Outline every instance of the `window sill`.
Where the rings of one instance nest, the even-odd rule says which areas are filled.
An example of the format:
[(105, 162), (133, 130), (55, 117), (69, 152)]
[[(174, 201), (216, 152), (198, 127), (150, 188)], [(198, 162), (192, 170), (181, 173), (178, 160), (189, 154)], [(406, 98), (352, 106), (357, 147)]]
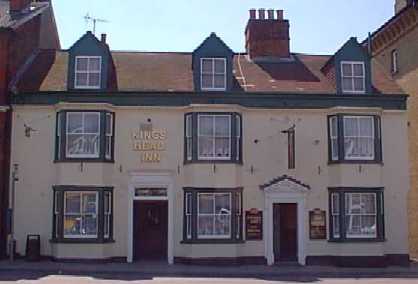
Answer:
[(110, 160), (99, 158), (66, 158), (64, 159), (60, 159), (58, 160), (56, 159), (52, 162), (57, 163), (81, 163), (79, 162), (86, 163), (115, 163), (114, 159)]
[(328, 165), (332, 165), (345, 164), (375, 164), (383, 166), (384, 165), (383, 161), (371, 160), (341, 160), (335, 161), (329, 160), (328, 163)]
[(195, 240), (183, 240), (179, 243), (182, 244), (242, 244), (246, 242), (243, 240), (239, 240), (221, 239), (199, 239)]
[(356, 238), (352, 239), (329, 239), (328, 242), (331, 243), (377, 243), (386, 242), (386, 239), (378, 238), (368, 239), (370, 238)]
[(55, 243), (60, 244), (58, 243), (67, 244), (98, 244), (115, 243), (115, 241), (114, 239), (102, 240), (97, 239), (81, 238), (76, 238), (72, 239), (50, 239), (50, 243)]
[(243, 163), (242, 161), (224, 160), (193, 160), (191, 161), (184, 161), (184, 165), (193, 164), (230, 164), (243, 165)]

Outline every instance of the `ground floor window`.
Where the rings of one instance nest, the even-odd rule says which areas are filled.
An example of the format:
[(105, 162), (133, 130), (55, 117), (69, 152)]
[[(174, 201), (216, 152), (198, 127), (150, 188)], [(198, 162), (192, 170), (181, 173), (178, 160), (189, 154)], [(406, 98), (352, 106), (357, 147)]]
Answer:
[(210, 189), (186, 188), (184, 196), (184, 241), (189, 242), (232, 242), (242, 240), (242, 214), (241, 210), (242, 196), (242, 189)]
[(54, 186), (53, 237), (53, 241), (84, 242), (102, 242), (112, 240), (112, 217), (113, 215), (112, 188), (74, 186), (73, 186)]
[(330, 192), (330, 240), (346, 241), (355, 240), (372, 240), (379, 241), (384, 240), (384, 213), (383, 190), (380, 188), (332, 188)]

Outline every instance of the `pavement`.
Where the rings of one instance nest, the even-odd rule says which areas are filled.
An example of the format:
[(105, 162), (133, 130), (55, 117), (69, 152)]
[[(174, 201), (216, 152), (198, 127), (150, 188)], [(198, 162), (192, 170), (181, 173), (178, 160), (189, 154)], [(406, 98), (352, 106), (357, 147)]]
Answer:
[(181, 264), (169, 265), (163, 262), (112, 263), (95, 264), (89, 263), (68, 263), (48, 261), (34, 262), (29, 262), (22, 260), (18, 260), (13, 263), (3, 259), (0, 263), (0, 276), (5, 274), (30, 275), (37, 275), (37, 277), (46, 277), (49, 275), (72, 275), (90, 277), (96, 277), (100, 275), (100, 278), (107, 279), (122, 280), (128, 278), (136, 279), (139, 277), (146, 279), (151, 279), (157, 277), (176, 277), (221, 278), (245, 278), (268, 279), (278, 277), (284, 278), (295, 277), (306, 277), (310, 279), (323, 278), (401, 278), (415, 279), (418, 284), (418, 263), (412, 262), (409, 267), (365, 268), (347, 268), (324, 266), (276, 266), (256, 265), (226, 266), (183, 265)]

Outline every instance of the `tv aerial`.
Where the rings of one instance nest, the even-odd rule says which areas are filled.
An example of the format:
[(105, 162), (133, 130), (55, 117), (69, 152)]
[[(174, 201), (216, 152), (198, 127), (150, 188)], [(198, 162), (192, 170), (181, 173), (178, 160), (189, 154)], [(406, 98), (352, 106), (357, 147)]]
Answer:
[(87, 24), (88, 23), (93, 23), (93, 34), (95, 34), (96, 30), (96, 24), (99, 23), (108, 23), (109, 21), (105, 19), (96, 18), (89, 15), (89, 13), (87, 13), (84, 17), (84, 18)]

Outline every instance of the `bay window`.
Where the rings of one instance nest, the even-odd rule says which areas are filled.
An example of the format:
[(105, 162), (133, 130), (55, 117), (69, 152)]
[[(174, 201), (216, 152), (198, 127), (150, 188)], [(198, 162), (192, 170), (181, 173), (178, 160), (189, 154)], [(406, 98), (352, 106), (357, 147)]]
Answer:
[(380, 117), (372, 115), (333, 115), (328, 118), (329, 129), (328, 133), (329, 139), (329, 156), (330, 162), (382, 162), (381, 144)]
[(186, 188), (184, 197), (184, 242), (208, 243), (213, 242), (234, 242), (242, 240), (242, 209), (241, 207), (242, 189), (208, 189)]
[(114, 114), (106, 111), (62, 111), (57, 114), (56, 141), (56, 161), (73, 160), (77, 161), (81, 160), (89, 161), (87, 160), (97, 161), (101, 160), (106, 161), (113, 161)]
[(342, 241), (349, 240), (369, 240), (382, 241), (384, 238), (384, 214), (383, 191), (381, 188), (334, 188), (330, 190), (330, 239)]
[(185, 162), (195, 162), (200, 161), (205, 162), (218, 161), (239, 163), (241, 160), (242, 131), (241, 124), (241, 115), (234, 113), (190, 113), (185, 115)]
[(54, 188), (53, 241), (100, 242), (109, 241), (112, 237), (112, 217), (113, 213), (112, 198), (112, 188), (103, 188), (76, 186), (55, 186)]

